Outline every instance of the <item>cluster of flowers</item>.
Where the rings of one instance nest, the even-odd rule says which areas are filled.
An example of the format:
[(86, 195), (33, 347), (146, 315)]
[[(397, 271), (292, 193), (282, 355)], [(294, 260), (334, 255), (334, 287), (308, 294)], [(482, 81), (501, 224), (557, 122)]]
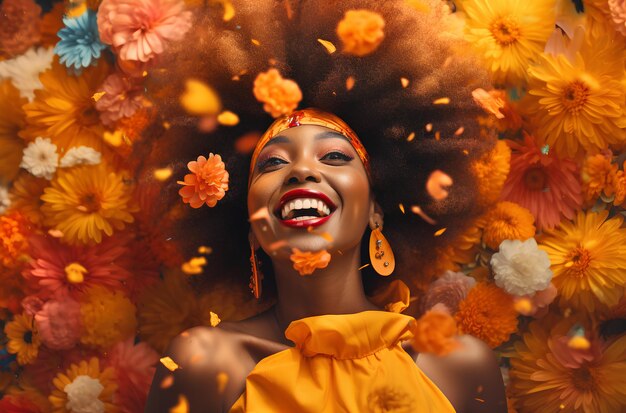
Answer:
[[(215, 311), (225, 318), (243, 308), (215, 308), (219, 300), (193, 293), (182, 274), (164, 269), (181, 268), (190, 274), (202, 273), (202, 257), (186, 263), (162, 234), (179, 217), (180, 209), (162, 211), (154, 200), (171, 171), (162, 170), (136, 183), (131, 149), (156, 111), (143, 94), (143, 80), (164, 50), (192, 27), (192, 8), (204, 3), (190, 0), (91, 0), (60, 2), (44, 13), (34, 0), (5, 0), (0, 7), (0, 324), (0, 412), (141, 412), (159, 354), (176, 334), (194, 325), (215, 325)], [(436, 268), (428, 270), (439, 277), (426, 288), (421, 303), (426, 315), (415, 324), (420, 349), (444, 354), (455, 346), (449, 339), (456, 330), (480, 338), (501, 353), (511, 412), (561, 411), (616, 412), (626, 405), (626, 391), (620, 381), (626, 372), (626, 336), (610, 334), (610, 321), (626, 318), (626, 229), (622, 226), (626, 200), (626, 68), (626, 3), (622, 0), (527, 0), (457, 0), (457, 37), (474, 46), (492, 75), (496, 90), (476, 90), (473, 97), (487, 112), (480, 121), (486, 132), (496, 132), (501, 138), (491, 152), (472, 166), (487, 213), (439, 255)], [(215, 206), (228, 190), (228, 171), (219, 154), (204, 154), (190, 163), (179, 194), (190, 207)], [(337, 34), (345, 52), (358, 57), (374, 52), (384, 39), (385, 19), (369, 10), (352, 10), (337, 23)], [(295, 110), (303, 96), (297, 84), (272, 69), (256, 76), (253, 93), (268, 113), (275, 117)], [(238, 123), (237, 114), (222, 110), (219, 98), (209, 86), (190, 80), (180, 102), (190, 113), (200, 117), (199, 127), (204, 130)], [(312, 262), (301, 254), (294, 261), (304, 274), (323, 266), (329, 257)], [(334, 54), (336, 46), (320, 39), (320, 44)], [(406, 1), (423, 12), (420, 0)], [(215, 286), (215, 297), (228, 294)]]

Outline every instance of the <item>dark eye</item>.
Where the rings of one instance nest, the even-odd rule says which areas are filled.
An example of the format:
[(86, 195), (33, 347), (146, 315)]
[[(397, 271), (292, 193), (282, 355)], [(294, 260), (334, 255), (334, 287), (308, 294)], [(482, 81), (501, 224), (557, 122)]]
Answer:
[(286, 161), (280, 158), (276, 157), (271, 157), (267, 159), (260, 163), (259, 168), (259, 169), (264, 170), (268, 168), (269, 168), (280, 165), (282, 163), (287, 163)]
[(335, 161), (340, 160), (349, 162), (353, 159), (352, 157), (338, 151), (333, 151), (328, 153), (321, 158), (323, 160), (328, 160)]

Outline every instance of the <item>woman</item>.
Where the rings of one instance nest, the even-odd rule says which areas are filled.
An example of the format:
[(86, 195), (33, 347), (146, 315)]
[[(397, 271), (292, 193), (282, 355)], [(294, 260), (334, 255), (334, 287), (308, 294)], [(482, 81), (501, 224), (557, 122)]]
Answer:
[[(276, 304), (268, 310), (243, 321), (193, 328), (176, 336), (165, 353), (180, 367), (172, 372), (162, 365), (157, 369), (145, 412), (167, 412), (176, 405), (203, 412), (316, 412), (411, 411), (440, 412), (506, 412), (502, 379), (492, 352), (478, 340), (462, 335), (459, 348), (445, 357), (414, 353), (409, 347), (411, 317), (384, 311), (368, 299), (363, 286), (372, 284), (367, 274), (393, 267), (391, 250), (397, 259), (393, 274), (418, 284), (415, 273), (433, 275), (433, 247), (445, 245), (445, 241), (434, 238), (431, 224), (416, 214), (405, 214), (399, 204), (418, 205), (452, 235), (463, 230), (463, 221), (482, 210), (468, 165), (489, 147), (480, 139), (470, 92), (483, 79), (476, 66), (465, 58), (451, 59), (450, 42), (436, 32), (442, 14), (424, 15), (401, 2), (343, 2), (329, 4), (286, 2), (288, 9), (271, 2), (259, 2), (253, 11), (244, 4), (235, 4), (238, 20), (229, 27), (210, 17), (187, 45), (204, 44), (197, 54), (182, 53), (175, 56), (177, 68), (186, 67), (184, 76), (200, 76), (217, 89), (225, 107), (236, 111), (242, 120), (234, 131), (219, 130), (213, 134), (240, 136), (265, 120), (242, 96), (250, 96), (252, 77), (227, 81), (238, 73), (260, 73), (272, 57), (272, 64), (297, 82), (304, 95), (300, 107), (315, 106), (330, 110), (306, 109), (281, 116), (257, 142), (245, 176), (242, 158), (223, 135), (194, 141), (193, 150), (179, 142), (189, 129), (183, 121), (169, 129), (154, 159), (171, 157), (168, 142), (187, 160), (208, 152), (222, 154), (230, 177), (228, 192), (206, 215), (206, 225), (201, 226), (204, 238), (218, 235), (235, 241), (236, 253), (215, 246), (208, 279), (215, 281), (241, 262), (242, 227), (252, 247), (252, 287), (257, 293), (264, 286), (263, 298), (273, 295), (271, 285), (275, 285)], [(385, 40), (365, 59), (348, 56), (331, 57), (325, 50), (302, 45), (319, 45), (317, 38), (331, 35), (344, 12), (358, 7), (376, 11), (385, 21)], [(425, 190), (425, 181), (434, 169), (444, 169), (455, 181), (446, 200), (433, 200)], [(326, 252), (308, 276), (294, 268), (294, 256), (299, 252)], [(243, 31), (255, 32), (264, 48), (251, 48)], [(241, 225), (241, 195), (247, 196), (247, 215), (252, 225)], [(440, 106), (431, 103), (445, 95), (453, 104)], [(399, 78), (403, 75), (416, 85), (408, 89)], [(345, 80), (351, 76), (357, 79), (353, 87), (345, 87)], [(211, 62), (211, 68), (198, 68), (197, 61)], [(370, 234), (374, 234), (373, 249), (366, 248)], [(370, 258), (372, 265), (363, 269), (363, 260)], [(232, 62), (246, 62), (243, 70)]]

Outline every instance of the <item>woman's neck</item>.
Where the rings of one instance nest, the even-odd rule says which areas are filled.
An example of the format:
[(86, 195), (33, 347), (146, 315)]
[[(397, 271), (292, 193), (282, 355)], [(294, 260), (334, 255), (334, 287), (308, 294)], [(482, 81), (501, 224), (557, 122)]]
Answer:
[(349, 251), (335, 252), (330, 262), (326, 268), (315, 270), (312, 275), (302, 276), (294, 270), (291, 262), (280, 261), (273, 264), (277, 287), (278, 301), (274, 309), (279, 328), (283, 331), (294, 320), (312, 316), (330, 314), (349, 314), (369, 310), (377, 310), (378, 308), (368, 301), (363, 288), (360, 271), (360, 245)]

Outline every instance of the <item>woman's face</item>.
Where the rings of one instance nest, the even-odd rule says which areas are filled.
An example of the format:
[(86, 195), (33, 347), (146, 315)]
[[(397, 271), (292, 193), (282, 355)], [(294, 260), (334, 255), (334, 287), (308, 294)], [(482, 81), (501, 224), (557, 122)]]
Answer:
[(276, 258), (287, 258), (294, 247), (304, 251), (316, 251), (325, 249), (331, 252), (338, 250), (345, 251), (358, 245), (374, 209), (368, 178), (363, 164), (347, 138), (331, 129), (314, 125), (303, 125), (285, 130), (269, 141), (259, 154), (253, 173), (248, 194), (248, 212), (250, 216), (266, 207), (269, 214), (269, 220), (251, 220), (254, 234), (263, 250)]

